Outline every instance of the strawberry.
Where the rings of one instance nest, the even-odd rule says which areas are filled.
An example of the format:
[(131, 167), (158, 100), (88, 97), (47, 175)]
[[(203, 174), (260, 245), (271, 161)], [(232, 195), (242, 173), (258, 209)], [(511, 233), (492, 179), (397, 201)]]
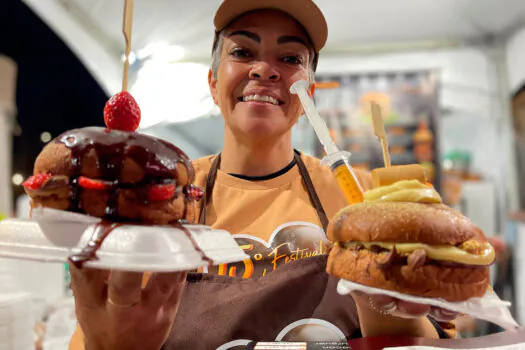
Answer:
[(107, 188), (111, 187), (111, 183), (106, 181), (100, 180), (91, 179), (87, 177), (81, 176), (78, 179), (78, 184), (82, 187), (87, 189), (100, 190), (109, 189)]
[(35, 175), (30, 177), (25, 181), (21, 184), (25, 189), (32, 190), (36, 190), (41, 189), (46, 181), (53, 177), (51, 174), (47, 173), (39, 173)]
[(168, 200), (174, 197), (176, 188), (174, 184), (168, 184), (164, 185), (158, 184), (160, 185), (155, 185), (149, 186), (149, 187), (147, 191), (147, 197), (149, 201), (161, 201)]
[(134, 131), (138, 128), (141, 117), (141, 111), (135, 99), (127, 91), (123, 91), (114, 95), (109, 99), (104, 108), (104, 118), (107, 128), (115, 130)]
[(197, 201), (199, 201), (204, 195), (204, 191), (200, 188), (197, 187), (193, 185), (191, 185), (186, 187), (184, 192), (188, 197), (192, 198)]

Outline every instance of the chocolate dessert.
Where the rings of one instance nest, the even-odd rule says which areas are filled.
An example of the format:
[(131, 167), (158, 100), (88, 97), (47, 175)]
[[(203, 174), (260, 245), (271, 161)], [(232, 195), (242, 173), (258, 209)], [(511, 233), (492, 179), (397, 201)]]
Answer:
[(90, 215), (103, 219), (95, 228), (90, 241), (83, 251), (69, 259), (79, 267), (86, 261), (96, 258), (96, 253), (107, 236), (117, 227), (123, 223), (150, 225), (170, 225), (182, 229), (202, 256), (203, 260), (209, 261), (195, 243), (190, 233), (181, 223), (195, 221), (195, 212), (193, 202), (200, 199), (203, 194), (202, 190), (191, 185), (194, 180), (194, 170), (188, 156), (178, 148), (170, 143), (154, 137), (135, 132), (140, 122), (140, 109), (131, 95), (125, 91), (113, 96), (108, 102), (104, 110), (104, 119), (108, 128), (96, 127), (89, 127), (66, 131), (46, 145), (35, 161), (33, 175), (22, 184), (31, 200), (31, 208), (44, 207)]
[(34, 176), (25, 183), (25, 190), (31, 198), (32, 207), (40, 206), (83, 213), (115, 222), (130, 221), (151, 224), (170, 224), (182, 219), (193, 221), (195, 215), (191, 202), (200, 195), (198, 190), (191, 185), (194, 178), (194, 172), (189, 158), (179, 149), (168, 142), (135, 132), (112, 130), (96, 127), (89, 127), (64, 132), (45, 147), (36, 160), (34, 168)]

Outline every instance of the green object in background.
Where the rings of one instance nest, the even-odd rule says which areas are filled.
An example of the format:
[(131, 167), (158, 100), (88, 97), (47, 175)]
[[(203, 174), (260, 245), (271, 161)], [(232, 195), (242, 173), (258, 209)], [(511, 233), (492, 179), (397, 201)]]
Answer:
[(65, 272), (65, 282), (64, 280), (65, 285), (65, 289), (66, 295), (70, 295), (71, 293), (71, 277), (70, 273), (69, 264), (67, 263), (64, 264)]
[(0, 214), (0, 221), (6, 218), (6, 216), (1, 213)]
[(466, 174), (469, 170), (471, 162), (471, 155), (469, 152), (458, 150), (452, 150), (444, 155), (444, 163), (446, 169), (460, 171)]
[(470, 160), (471, 156), (469, 152), (458, 150), (452, 150), (445, 154), (445, 159), (449, 159), (453, 161), (457, 161), (470, 162)]

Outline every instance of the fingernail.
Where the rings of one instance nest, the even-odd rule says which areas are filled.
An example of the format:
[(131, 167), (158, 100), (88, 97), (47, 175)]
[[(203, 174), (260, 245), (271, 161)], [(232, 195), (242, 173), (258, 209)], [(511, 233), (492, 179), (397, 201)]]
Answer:
[(430, 314), (432, 317), (438, 321), (450, 321), (454, 319), (458, 316), (458, 313), (453, 311), (441, 309), (433, 309)]
[(397, 308), (397, 304), (396, 301), (392, 301), (392, 302), (387, 304), (382, 307), (382, 309), (388, 312), (392, 312), (393, 311)]
[(445, 315), (454, 316), (452, 315), (457, 315), (458, 313), (454, 311), (444, 309), (440, 309), (440, 312)]

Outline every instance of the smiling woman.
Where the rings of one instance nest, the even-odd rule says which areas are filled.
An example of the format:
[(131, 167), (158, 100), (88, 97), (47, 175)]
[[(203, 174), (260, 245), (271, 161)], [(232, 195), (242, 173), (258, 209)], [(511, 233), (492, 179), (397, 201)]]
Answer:
[[(264, 169), (250, 175), (262, 175), (261, 171), (269, 173), (276, 171), (287, 165), (294, 158), (291, 149), (291, 128), (302, 112), (299, 100), (291, 97), (288, 91), (290, 85), (297, 80), (306, 79), (312, 69), (311, 64), (313, 49), (307, 44), (309, 40), (301, 26), (284, 13), (266, 10), (250, 13), (236, 20), (220, 33), (222, 50), (219, 54), (220, 60), (215, 73), (211, 72), (209, 80), (210, 87), (214, 100), (220, 107), (226, 123), (225, 143), (223, 151), (224, 159), (228, 158), (229, 153), (239, 155), (239, 148), (258, 150), (258, 154), (279, 155), (273, 158), (271, 169)], [(244, 170), (234, 168), (229, 171), (227, 162), (223, 164), (227, 171), (237, 173)], [(274, 24), (270, 27), (266, 24), (270, 22)]]

